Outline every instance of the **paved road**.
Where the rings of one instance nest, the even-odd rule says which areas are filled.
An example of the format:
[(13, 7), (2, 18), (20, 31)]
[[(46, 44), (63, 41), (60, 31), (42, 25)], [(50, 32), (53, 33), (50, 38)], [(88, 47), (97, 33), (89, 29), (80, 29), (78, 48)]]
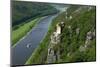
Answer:
[(34, 28), (32, 30), (25, 38), (18, 42), (16, 46), (11, 48), (12, 54), (11, 58), (12, 60), (12, 64), (15, 65), (24, 65), (25, 63), (31, 55), (35, 48), (38, 47), (38, 46), (40, 42), (43, 38), (47, 32), (48, 31), (48, 27), (52, 20), (56, 15), (51, 15), (53, 16), (49, 16), (40, 20), (37, 26)]

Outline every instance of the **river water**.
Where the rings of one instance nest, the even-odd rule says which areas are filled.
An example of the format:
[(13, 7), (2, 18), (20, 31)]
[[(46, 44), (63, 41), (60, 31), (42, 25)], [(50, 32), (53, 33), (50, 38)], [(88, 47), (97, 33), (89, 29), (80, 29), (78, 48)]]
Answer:
[(16, 46), (11, 48), (12, 54), (12, 64), (15, 65), (24, 65), (25, 63), (31, 55), (35, 48), (38, 47), (38, 46), (40, 42), (43, 38), (47, 32), (48, 31), (48, 27), (51, 22), (56, 15), (50, 15), (52, 16), (48, 16), (40, 20), (36, 27), (32, 29), (30, 33), (23, 39), (19, 42), (18, 42)]

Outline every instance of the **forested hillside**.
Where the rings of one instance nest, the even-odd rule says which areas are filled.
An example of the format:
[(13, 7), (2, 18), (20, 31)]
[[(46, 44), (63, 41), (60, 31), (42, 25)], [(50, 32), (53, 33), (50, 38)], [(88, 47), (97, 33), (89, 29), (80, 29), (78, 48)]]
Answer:
[[(30, 58), (26, 64), (34, 64), (51, 63), (57, 63), (74, 62), (82, 62), (95, 61), (96, 59), (96, 7), (94, 6), (90, 6), (74, 5), (70, 5), (68, 9), (64, 12), (62, 13), (54, 19), (45, 38), (44, 39), (41, 43), (40, 45), (36, 51)], [(60, 26), (64, 26), (62, 27), (61, 28), (61, 32), (59, 35), (58, 32), (57, 27), (60, 23)]]
[(62, 23), (62, 21), (64, 25), (62, 29), (61, 27), (61, 34), (59, 35), (61, 38), (61, 39), (60, 43), (59, 43), (53, 47), (54, 52), (59, 52), (59, 54), (55, 53), (54, 56), (55, 56), (59, 59), (55, 59), (57, 60), (53, 62), (59, 63), (64, 62), (80, 62), (95, 61), (96, 59), (96, 31), (95, 33), (96, 29), (96, 10), (95, 6), (89, 6), (73, 5), (71, 6), (67, 9), (67, 10), (54, 20), (54, 23), (59, 24), (57, 23)]
[(29, 2), (17, 1), (12, 1), (12, 26), (14, 26), (22, 23), (27, 20), (27, 21), (31, 18), (35, 18), (43, 16), (48, 15), (54, 14), (58, 12), (56, 9), (48, 4), (44, 3), (38, 3), (34, 2), (33, 4), (33, 2)]
[(63, 17), (65, 19), (60, 21), (66, 22), (65, 23), (65, 25), (63, 29), (62, 28), (61, 38), (60, 53), (60, 60), (61, 58), (60, 62), (75, 62), (94, 61), (96, 60), (96, 31), (95, 33), (96, 29), (96, 8), (93, 6), (70, 6), (72, 7), (68, 8), (67, 13), (66, 11)]

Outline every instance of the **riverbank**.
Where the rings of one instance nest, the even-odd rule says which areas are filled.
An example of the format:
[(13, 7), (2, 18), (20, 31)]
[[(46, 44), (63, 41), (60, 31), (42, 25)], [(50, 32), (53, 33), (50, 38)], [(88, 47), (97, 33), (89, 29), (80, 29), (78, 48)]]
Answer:
[[(12, 59), (14, 65), (18, 65), (25, 64), (25, 63), (29, 58), (32, 54), (34, 50), (38, 47), (41, 41), (41, 39), (42, 41), (44, 37), (48, 30), (49, 24), (51, 24), (52, 19), (54, 19), (55, 15), (51, 16), (53, 15), (50, 15), (48, 16), (43, 19), (39, 21), (38, 25), (34, 28), (33, 28), (29, 34), (30, 35), (28, 35), (23, 39), (17, 43), (16, 47), (13, 48), (12, 46), (12, 51), (13, 51), (12, 53), (12, 57), (13, 61)], [(29, 46), (29, 47), (26, 46), (30, 45)]]
[(17, 45), (16, 44), (19, 40), (23, 39), (23, 38), (31, 29), (37, 25), (40, 19), (41, 18), (37, 18), (35, 19), (34, 19), (28, 22), (23, 24), (24, 25), (19, 25), (18, 29), (12, 31), (12, 45), (13, 47)]

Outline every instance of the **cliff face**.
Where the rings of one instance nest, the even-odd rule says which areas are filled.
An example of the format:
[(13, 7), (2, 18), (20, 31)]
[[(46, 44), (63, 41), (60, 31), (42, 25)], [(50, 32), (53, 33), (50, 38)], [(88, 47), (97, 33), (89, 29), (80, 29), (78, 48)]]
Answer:
[(47, 63), (55, 63), (58, 59), (59, 61), (60, 56), (59, 58), (59, 50), (54, 48), (57, 46), (59, 46), (59, 44), (61, 41), (61, 36), (60, 38), (61, 32), (61, 28), (60, 24), (57, 24), (55, 30), (50, 37), (51, 37), (50, 41), (51, 40), (48, 48), (48, 52), (47, 59)]
[(61, 15), (55, 19), (56, 25), (54, 30), (51, 35), (50, 43), (48, 48), (47, 63), (52, 63), (69, 62), (76, 62), (80, 61), (78, 62), (91, 61), (95, 61), (96, 59), (96, 37), (95, 33), (96, 27), (96, 18), (95, 20), (96, 14), (95, 6), (70, 6), (66, 11), (61, 14), (63, 15)]

